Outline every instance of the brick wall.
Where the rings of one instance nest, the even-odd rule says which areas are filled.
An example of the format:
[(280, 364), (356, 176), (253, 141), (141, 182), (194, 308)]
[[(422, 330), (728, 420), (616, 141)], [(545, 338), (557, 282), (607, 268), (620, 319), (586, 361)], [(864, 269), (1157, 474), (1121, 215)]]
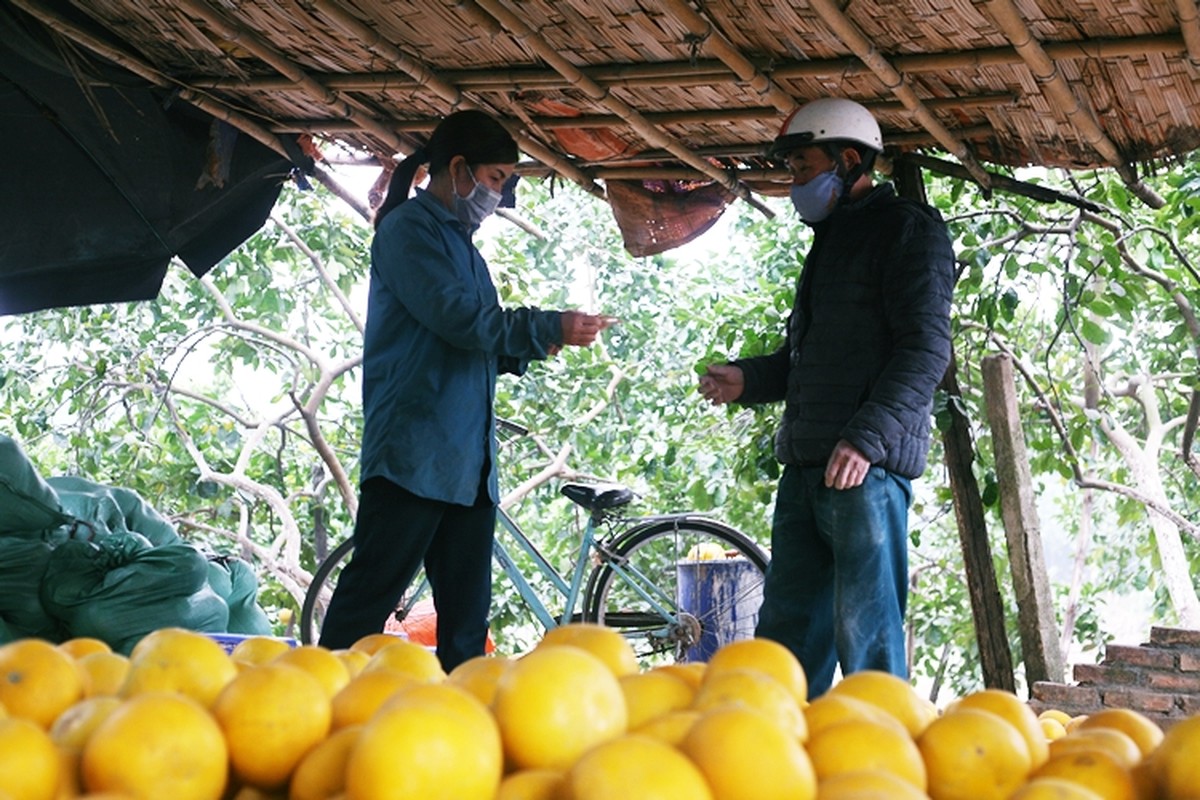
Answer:
[(1107, 707), (1127, 708), (1140, 712), (1165, 728), (1176, 721), (1200, 713), (1200, 631), (1159, 627), (1152, 627), (1149, 642), (1136, 646), (1109, 644), (1101, 663), (1093, 665), (1074, 665), (1073, 672), (1074, 684), (1038, 682), (1033, 685), (1029, 703), (1037, 713), (1052, 707), (1072, 715), (1089, 714)]

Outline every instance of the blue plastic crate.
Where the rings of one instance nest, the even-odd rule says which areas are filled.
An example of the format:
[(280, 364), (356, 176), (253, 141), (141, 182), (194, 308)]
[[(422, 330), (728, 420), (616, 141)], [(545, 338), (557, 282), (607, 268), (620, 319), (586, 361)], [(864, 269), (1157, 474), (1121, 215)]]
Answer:
[[(236, 646), (244, 640), (257, 637), (253, 635), (249, 635), (226, 633), (206, 633), (205, 635), (212, 639), (222, 646), (226, 653), (231, 653)], [(286, 642), (291, 647), (296, 647), (298, 643), (293, 637), (267, 637)]]

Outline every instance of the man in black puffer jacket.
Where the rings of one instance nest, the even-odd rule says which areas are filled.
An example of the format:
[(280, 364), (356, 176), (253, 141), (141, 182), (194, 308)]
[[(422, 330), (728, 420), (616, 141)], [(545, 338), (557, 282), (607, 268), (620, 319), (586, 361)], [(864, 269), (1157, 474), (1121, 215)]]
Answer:
[(944, 221), (933, 208), (898, 196), (890, 184), (874, 185), (869, 174), (882, 145), (878, 123), (864, 107), (846, 99), (816, 99), (792, 113), (770, 153), (786, 162), (793, 176), (792, 201), (802, 219), (814, 228), (814, 238), (802, 271), (784, 345), (773, 354), (710, 366), (700, 380), (699, 392), (714, 404), (786, 401), (774, 454), (783, 464), (772, 526), (772, 553), (756, 635), (785, 643), (799, 658), (808, 676), (810, 699), (825, 693), (839, 663), (843, 674), (872, 668), (907, 677), (904, 619), (908, 587), (907, 532), (912, 480), (924, 472), (929, 445), (932, 397), (950, 359), (950, 306), (954, 280), (954, 257)]

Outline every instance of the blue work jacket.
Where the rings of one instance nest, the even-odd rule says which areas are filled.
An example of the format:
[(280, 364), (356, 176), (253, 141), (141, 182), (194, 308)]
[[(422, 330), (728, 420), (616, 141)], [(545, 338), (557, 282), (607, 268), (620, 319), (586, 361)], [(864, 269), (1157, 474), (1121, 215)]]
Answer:
[(372, 241), (368, 308), (363, 347), (363, 405), (364, 421), (360, 482), (379, 475), (422, 497), (462, 505), (474, 504), (484, 479), (493, 504), (498, 501), (493, 403), (498, 372), (523, 373), (530, 360), (546, 358), (549, 348), (562, 342), (560, 312), (529, 308), (502, 309), (486, 263), (471, 241), (469, 230), (434, 196), (420, 189), (417, 195), (389, 212), (380, 223)]

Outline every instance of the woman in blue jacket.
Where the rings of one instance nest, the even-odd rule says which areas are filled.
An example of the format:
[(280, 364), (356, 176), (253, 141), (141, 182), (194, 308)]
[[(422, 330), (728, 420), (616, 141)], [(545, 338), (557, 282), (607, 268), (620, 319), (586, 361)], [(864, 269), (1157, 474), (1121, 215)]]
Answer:
[[(574, 311), (546, 311), (535, 308), (502, 308), (485, 262), (470, 238), (481, 222), (495, 210), (518, 159), (517, 143), (500, 123), (483, 112), (471, 110), (452, 113), (437, 126), (425, 147), (404, 160), (394, 171), (385, 201), (376, 213), (363, 356), (364, 426), (354, 555), (341, 574), (325, 618), (319, 644), (331, 648), (346, 648), (367, 634), (378, 632), (423, 563), (432, 589), (437, 616), (437, 654), (445, 671), (485, 651), (491, 595), (491, 557), (498, 495), (493, 403), (498, 372), (522, 374), (530, 361), (555, 355), (563, 345), (589, 346), (605, 323), (601, 317)], [(417, 169), (428, 163), (429, 185), (409, 197)]]

